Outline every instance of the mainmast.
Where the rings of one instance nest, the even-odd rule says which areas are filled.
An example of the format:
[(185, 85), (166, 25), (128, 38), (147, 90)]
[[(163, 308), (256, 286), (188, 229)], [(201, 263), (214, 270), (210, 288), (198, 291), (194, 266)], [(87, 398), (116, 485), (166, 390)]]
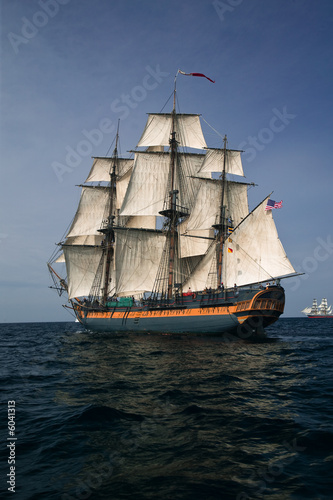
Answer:
[(173, 108), (171, 116), (172, 117), (171, 124), (171, 135), (169, 143), (170, 145), (170, 176), (171, 182), (167, 209), (159, 212), (162, 215), (168, 218), (169, 253), (168, 264), (168, 277), (167, 298), (171, 300), (174, 284), (175, 260), (175, 253), (177, 242), (177, 226), (180, 217), (183, 217), (189, 213), (183, 208), (177, 205), (177, 195), (179, 191), (175, 189), (175, 184), (176, 162), (178, 141), (176, 139), (176, 77), (175, 79), (173, 102)]
[(112, 259), (114, 252), (114, 221), (115, 217), (114, 214), (114, 210), (116, 199), (116, 177), (117, 179), (116, 169), (118, 157), (118, 152), (119, 124), (119, 120), (117, 130), (115, 146), (112, 157), (113, 159), (113, 164), (112, 168), (110, 172), (110, 199), (109, 207), (107, 223), (107, 227), (103, 231), (105, 235), (105, 273), (104, 278), (103, 298), (102, 300), (104, 305), (107, 300), (109, 285), (110, 268)]
[(217, 234), (217, 283), (219, 287), (222, 282), (222, 272), (223, 252), (224, 240), (225, 242), (227, 232), (226, 217), (226, 208), (224, 202), (225, 193), (226, 175), (226, 168), (227, 146), (227, 137), (225, 134), (223, 141), (224, 141), (223, 168), (221, 178), (222, 184), (221, 201), (220, 208), (219, 223), (212, 226), (218, 231)]

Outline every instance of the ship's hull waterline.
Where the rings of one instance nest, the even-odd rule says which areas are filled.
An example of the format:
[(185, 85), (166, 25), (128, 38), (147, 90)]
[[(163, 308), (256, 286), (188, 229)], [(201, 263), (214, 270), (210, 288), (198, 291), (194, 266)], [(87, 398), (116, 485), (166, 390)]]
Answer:
[(176, 303), (158, 307), (146, 306), (141, 307), (133, 306), (129, 308), (91, 309), (78, 304), (74, 304), (76, 315), (82, 325), (89, 330), (118, 334), (123, 333), (147, 333), (219, 336), (228, 333), (244, 339), (252, 337), (265, 335), (264, 328), (275, 322), (283, 312), (285, 300), (284, 290), (279, 286), (271, 286), (264, 289), (253, 289), (239, 290), (236, 294), (230, 293), (226, 294), (222, 292), (209, 294), (199, 293), (184, 297)]
[(310, 319), (333, 319), (333, 315), (308, 315), (307, 317)]

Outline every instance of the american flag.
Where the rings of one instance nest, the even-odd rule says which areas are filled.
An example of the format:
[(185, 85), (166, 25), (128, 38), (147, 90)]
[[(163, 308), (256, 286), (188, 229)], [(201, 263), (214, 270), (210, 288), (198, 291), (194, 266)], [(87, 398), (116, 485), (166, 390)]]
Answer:
[(282, 200), (279, 202), (277, 202), (273, 200), (269, 199), (267, 202), (265, 209), (266, 211), (269, 210), (282, 208)]

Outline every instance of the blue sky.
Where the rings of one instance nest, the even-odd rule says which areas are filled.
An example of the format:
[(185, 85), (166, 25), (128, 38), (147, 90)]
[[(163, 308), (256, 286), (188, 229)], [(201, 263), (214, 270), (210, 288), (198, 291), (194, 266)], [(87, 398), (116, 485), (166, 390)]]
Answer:
[[(179, 68), (186, 72), (201, 72), (216, 80), (215, 85), (202, 78), (178, 77), (177, 91), (180, 112), (198, 113), (222, 135), (227, 134), (230, 148), (244, 148), (243, 162), (248, 180), (259, 185), (249, 193), (252, 208), (273, 190), (272, 198), (283, 203), (283, 208), (273, 212), (281, 240), (294, 267), (305, 275), (296, 279), (284, 281), (287, 297), (285, 316), (295, 316), (316, 297), (333, 303), (332, 150), (333, 3), (329, 0), (222, 0), (218, 1), (192, 0), (112, 0), (12, 0), (1, 4), (1, 184), (0, 270), (1, 300), (0, 322), (60, 321), (72, 319), (60, 305), (65, 301), (47, 288), (50, 284), (46, 263), (71, 220), (78, 202), (80, 190), (76, 185), (82, 183), (91, 166), (91, 156), (106, 155), (114, 138), (114, 127), (121, 116), (121, 151), (123, 155), (136, 145), (146, 121), (146, 112), (160, 112), (172, 92), (174, 76)], [(203, 125), (209, 146), (220, 147), (219, 137)], [(81, 152), (76, 158), (65, 157), (72, 150)], [(87, 141), (87, 133), (91, 151), (85, 150), (82, 141)]]

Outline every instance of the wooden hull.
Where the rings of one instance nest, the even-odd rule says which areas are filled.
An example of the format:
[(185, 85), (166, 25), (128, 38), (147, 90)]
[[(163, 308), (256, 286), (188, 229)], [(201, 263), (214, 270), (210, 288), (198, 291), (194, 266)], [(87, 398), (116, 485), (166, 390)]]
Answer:
[(242, 338), (247, 338), (264, 334), (264, 328), (275, 322), (283, 312), (285, 299), (283, 287), (272, 286), (263, 290), (259, 289), (241, 290), (235, 295), (224, 295), (220, 292), (211, 298), (199, 292), (193, 297), (185, 297), (181, 304), (174, 303), (157, 307), (132, 307), (125, 309), (112, 308), (111, 310), (90, 310), (75, 304), (76, 316), (87, 330), (115, 333), (149, 333), (172, 334), (205, 335), (217, 336), (229, 333)]

